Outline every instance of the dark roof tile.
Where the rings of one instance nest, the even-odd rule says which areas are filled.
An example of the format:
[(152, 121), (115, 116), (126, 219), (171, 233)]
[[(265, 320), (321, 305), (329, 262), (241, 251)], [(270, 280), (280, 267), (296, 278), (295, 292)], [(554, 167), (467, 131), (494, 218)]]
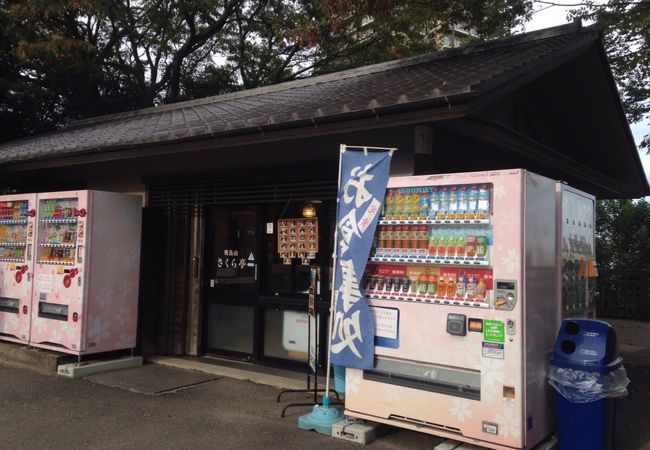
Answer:
[(526, 72), (534, 72), (572, 48), (586, 48), (599, 38), (598, 31), (568, 25), (465, 47), (439, 52), (266, 87), (97, 118), (79, 121), (62, 130), (0, 144), (0, 163), (91, 151), (131, 146), (135, 147), (154, 142), (171, 142), (182, 139), (213, 136), (229, 130), (257, 129), (266, 126), (391, 107), (461, 94), (473, 91), (480, 94), (494, 87), (508, 83)]

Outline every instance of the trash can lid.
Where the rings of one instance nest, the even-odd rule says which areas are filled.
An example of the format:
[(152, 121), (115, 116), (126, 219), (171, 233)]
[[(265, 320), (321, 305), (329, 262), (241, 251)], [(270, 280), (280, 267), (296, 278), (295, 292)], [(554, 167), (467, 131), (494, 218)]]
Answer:
[(618, 354), (615, 331), (607, 322), (585, 319), (568, 319), (563, 321), (557, 336), (552, 362), (554, 366), (595, 372), (606, 373), (617, 369), (623, 363)]

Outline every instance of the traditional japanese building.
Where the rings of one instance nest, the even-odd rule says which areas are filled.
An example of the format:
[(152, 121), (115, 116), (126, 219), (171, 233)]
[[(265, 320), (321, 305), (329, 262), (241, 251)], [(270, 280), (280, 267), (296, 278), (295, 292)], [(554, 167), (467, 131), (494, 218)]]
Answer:
[[(469, 46), (250, 90), (74, 122), (62, 130), (0, 144), (0, 181), (22, 192), (38, 192), (81, 188), (136, 193), (143, 196), (143, 238), (140, 303), (140, 352), (145, 355), (219, 355), (263, 364), (304, 365), (306, 358), (306, 311), (310, 264), (320, 268), (321, 282), (318, 309), (325, 321), (330, 301), (329, 285), (340, 143), (397, 148), (390, 173), (402, 175), (521, 168), (564, 182), (602, 198), (631, 198), (650, 195), (650, 190), (628, 127), (603, 47), (601, 33), (595, 28), (571, 24)], [(313, 214), (318, 226), (316, 258), (289, 258), (279, 251), (277, 228), (280, 219), (302, 219)]]

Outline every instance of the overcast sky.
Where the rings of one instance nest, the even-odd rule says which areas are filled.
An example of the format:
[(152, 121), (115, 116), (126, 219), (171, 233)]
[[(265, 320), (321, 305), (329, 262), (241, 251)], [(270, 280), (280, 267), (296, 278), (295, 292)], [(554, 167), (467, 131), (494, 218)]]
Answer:
[[(551, 27), (568, 23), (567, 14), (571, 7), (553, 6), (535, 2), (535, 9), (538, 11), (533, 14), (532, 20), (526, 24), (525, 31), (533, 31), (538, 29)], [(637, 144), (640, 143), (643, 136), (650, 134), (650, 117), (646, 117), (643, 121), (635, 124), (631, 124), (630, 128)], [(647, 178), (650, 179), (650, 155), (645, 151), (641, 151), (640, 154)], [(560, 4), (576, 4), (580, 0), (553, 0), (553, 3)], [(606, 3), (599, 0), (597, 3)]]

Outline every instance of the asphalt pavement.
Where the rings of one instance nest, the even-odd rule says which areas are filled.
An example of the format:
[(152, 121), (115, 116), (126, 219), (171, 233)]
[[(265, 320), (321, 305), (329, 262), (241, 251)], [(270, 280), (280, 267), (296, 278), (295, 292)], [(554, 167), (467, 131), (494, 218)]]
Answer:
[[(283, 403), (276, 403), (277, 388), (224, 377), (157, 395), (148, 395), (116, 387), (94, 383), (85, 379), (69, 379), (3, 363), (0, 367), (0, 448), (15, 449), (39, 449), (78, 448), (99, 449), (134, 448), (177, 449), (182, 448), (263, 449), (359, 449), (360, 445), (297, 429), (297, 418), (310, 408), (291, 408), (285, 418), (279, 418)], [(650, 367), (626, 366), (631, 380), (629, 396), (617, 401), (616, 450), (650, 449), (650, 416), (647, 409), (650, 392)], [(432, 449), (442, 440), (426, 434), (402, 430), (368, 444), (372, 450)]]
[[(291, 408), (284, 419), (279, 416), (284, 403), (275, 403), (279, 389), (224, 377), (160, 395), (148, 395), (95, 383), (84, 379), (69, 379), (3, 363), (0, 367), (0, 449), (57, 449), (61, 448), (114, 449), (203, 449), (360, 449), (357, 444), (298, 429), (297, 420), (300, 415), (309, 412), (309, 408)], [(435, 437), (405, 430), (400, 431), (369, 444), (371, 449), (384, 450), (413, 449), (431, 449), (441, 440)]]
[[(290, 408), (285, 418), (279, 418), (284, 403), (276, 403), (278, 388), (226, 377), (210, 377), (188, 387), (171, 391), (159, 386), (156, 395), (144, 394), (137, 384), (141, 377), (134, 381), (136, 389), (124, 386), (125, 379), (108, 376), (102, 384), (85, 379), (70, 379), (0, 360), (0, 449), (56, 449), (60, 448), (119, 449), (141, 448), (164, 449), (194, 448), (243, 449), (330, 449), (359, 449), (361, 445), (297, 429), (297, 418), (310, 408)], [(650, 324), (631, 322), (615, 323), (630, 383), (628, 396), (616, 401), (615, 450), (650, 450)], [(432, 449), (442, 440), (434, 436), (406, 430), (399, 430), (368, 444), (369, 448), (379, 450), (407, 450)], [(311, 397), (286, 396), (287, 401), (309, 401)]]

